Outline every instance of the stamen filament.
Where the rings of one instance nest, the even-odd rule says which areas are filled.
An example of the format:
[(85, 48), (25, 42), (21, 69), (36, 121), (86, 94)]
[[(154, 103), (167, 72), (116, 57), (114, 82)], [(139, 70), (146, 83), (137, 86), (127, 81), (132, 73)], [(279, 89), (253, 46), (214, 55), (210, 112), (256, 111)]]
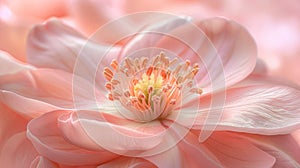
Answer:
[(202, 94), (202, 89), (193, 87), (193, 79), (199, 71), (199, 65), (194, 63), (191, 67), (191, 62), (188, 60), (178, 65), (178, 59), (176, 58), (170, 60), (163, 52), (149, 60), (148, 58), (144, 57), (132, 59), (127, 57), (124, 60), (123, 64), (119, 64), (116, 59), (111, 62), (110, 67), (105, 67), (103, 73), (104, 76), (108, 81), (105, 86), (109, 93), (107, 98), (112, 101), (119, 101), (129, 110), (135, 113), (140, 113), (138, 118), (146, 118), (150, 116), (150, 118), (144, 120), (152, 120), (161, 117), (165, 117), (173, 111), (177, 109), (183, 98), (192, 94)]

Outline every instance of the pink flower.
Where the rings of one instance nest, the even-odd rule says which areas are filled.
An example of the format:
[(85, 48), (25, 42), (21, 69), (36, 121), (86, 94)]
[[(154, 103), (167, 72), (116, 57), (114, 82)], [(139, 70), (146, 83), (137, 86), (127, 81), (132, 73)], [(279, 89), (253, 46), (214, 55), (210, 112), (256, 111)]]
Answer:
[(0, 85), (1, 118), (0, 163), (6, 167), (158, 167), (300, 167), (299, 146), (290, 133), (299, 128), (300, 109), (299, 105), (300, 92), (292, 86), (287, 86), (264, 75), (259, 64), (256, 68), (256, 45), (249, 33), (239, 24), (223, 18), (213, 18), (199, 21), (190, 18), (157, 13), (141, 13), (122, 18), (103, 27), (89, 41), (79, 33), (55, 19), (34, 27), (28, 37), (28, 64), (18, 62), (6, 53), (1, 52)]

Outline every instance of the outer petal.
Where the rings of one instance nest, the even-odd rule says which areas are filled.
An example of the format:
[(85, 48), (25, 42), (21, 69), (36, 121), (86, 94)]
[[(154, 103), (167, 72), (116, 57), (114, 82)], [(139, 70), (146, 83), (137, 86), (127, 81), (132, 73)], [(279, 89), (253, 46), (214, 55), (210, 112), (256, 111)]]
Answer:
[[(42, 69), (35, 69), (37, 70), (26, 71), (15, 74), (3, 76), (0, 76), (0, 89), (2, 90), (0, 93), (0, 99), (6, 104), (15, 110), (25, 115), (33, 117), (45, 112), (51, 111), (55, 109), (62, 108), (78, 108), (89, 105), (91, 106), (95, 101), (95, 95), (101, 95), (99, 94), (93, 94), (96, 92), (93, 88), (90, 83), (80, 77), (76, 77), (76, 83), (73, 82), (73, 78), (72, 74), (60, 70)], [(77, 98), (76, 101), (81, 101), (75, 104), (75, 98)], [(17, 102), (19, 106), (14, 106)], [(87, 87), (91, 90), (86, 90)], [(90, 92), (92, 89), (93, 93)]]
[[(211, 101), (225, 101), (223, 100), (214, 100), (213, 97), (207, 96), (200, 99), (200, 108), (197, 110), (189, 108), (189, 104), (194, 103), (191, 101), (182, 107), (181, 114), (182, 118), (177, 119), (176, 121), (185, 125), (192, 126), (197, 129), (202, 129), (205, 125), (207, 131), (222, 130), (228, 130), (232, 131), (253, 133), (267, 135), (285, 134), (290, 133), (300, 127), (300, 110), (299, 105), (300, 101), (300, 91), (291, 87), (275, 84), (271, 81), (266, 80), (262, 81), (256, 79), (261, 79), (261, 77), (255, 76), (251, 76), (247, 79), (235, 86), (226, 90), (226, 97), (224, 106), (211, 106)], [(171, 114), (170, 119), (175, 120), (176, 114)], [(198, 117), (191, 118), (191, 116), (195, 116), (196, 112)], [(218, 120), (211, 119), (220, 117), (221, 118)], [(218, 93), (213, 96), (218, 97)], [(208, 118), (209, 116), (213, 118)]]
[[(76, 113), (70, 113), (59, 117), (59, 125), (64, 135), (68, 140), (68, 141), (81, 147), (87, 149), (99, 150), (100, 146), (113, 152), (127, 156), (134, 157), (146, 157), (158, 154), (170, 149), (172, 147), (185, 136), (188, 130), (183, 127), (170, 126), (166, 126), (166, 123), (162, 123), (154, 121), (150, 123), (137, 123), (130, 121), (115, 113), (106, 110), (106, 112), (92, 111), (79, 111)], [(164, 128), (167, 127), (173, 128), (171, 130)], [(174, 133), (173, 129), (180, 133)]]
[(242, 87), (243, 83), (240, 83), (240, 87), (230, 89), (227, 91), (227, 95), (226, 103), (223, 115), (223, 120), (220, 124), (220, 129), (226, 129), (227, 126), (229, 130), (231, 130), (261, 134), (265, 134), (269, 135), (290, 133), (300, 127), (299, 117), (300, 119), (300, 109), (299, 105), (300, 91), (296, 89), (282, 85), (278, 85), (271, 83), (255, 83), (252, 85), (248, 80), (255, 82), (255, 77), (253, 81), (251, 77), (244, 81), (246, 86)]
[(0, 75), (3, 75), (16, 73), (20, 71), (32, 69), (35, 69), (32, 66), (22, 63), (9, 55), (8, 53), (0, 51), (0, 65), (1, 63), (0, 71)]
[[(225, 81), (227, 87), (240, 81), (245, 78), (251, 73), (255, 66), (256, 62), (257, 50), (256, 45), (254, 40), (248, 31), (243, 27), (237, 23), (233, 21), (228, 20), (221, 18), (212, 18), (214, 19), (209, 19), (196, 23), (205, 33), (217, 51), (218, 55), (210, 57), (210, 52), (208, 51), (201, 53), (208, 64), (204, 64), (208, 67), (209, 71), (215, 71), (219, 69), (218, 65), (214, 63), (216, 59), (220, 59), (223, 64), (222, 70), (225, 76)], [(214, 76), (211, 76), (213, 84), (214, 83), (222, 82), (223, 79), (220, 76), (214, 79)]]
[(175, 147), (165, 152), (161, 153), (160, 154), (145, 158), (154, 164), (158, 167), (170, 167), (179, 168), (183, 166), (181, 153), (180, 152), (176, 145)]
[(10, 137), (13, 136), (13, 135), (26, 130), (26, 128), (27, 120), (22, 117), (19, 115), (14, 111), (9, 108), (2, 103), (0, 103), (0, 145), (0, 149), (3, 149), (4, 144), (5, 144)]
[(41, 156), (39, 156), (35, 158), (34, 161), (33, 160), (30, 166), (30, 168), (59, 168), (59, 166), (46, 158)]
[(10, 91), (2, 91), (4, 90), (0, 91), (0, 100), (7, 106), (12, 109), (17, 113), (26, 118), (33, 118), (38, 116), (42, 114), (47, 112), (52, 111), (58, 108), (58, 107), (52, 105), (41, 101), (30, 98), (29, 98), (22, 96)]
[(66, 141), (58, 127), (57, 120), (59, 116), (66, 112), (60, 111), (48, 113), (36, 119), (33, 119), (28, 125), (28, 137), (32, 142), (38, 152), (42, 155), (60, 164), (74, 166), (79, 166), (96, 164), (100, 164), (104, 162), (108, 161), (116, 157), (116, 155), (104, 150), (93, 151), (84, 149), (74, 145)]
[[(115, 153), (122, 154), (129, 156), (137, 156), (142, 155), (146, 153), (151, 153), (150, 149), (156, 146), (163, 141), (163, 138), (165, 134), (165, 128), (158, 121), (154, 121), (149, 123), (138, 123), (125, 119), (120, 115), (113, 115), (108, 112), (90, 111), (78, 111), (75, 120), (76, 122), (80, 122), (81, 127), (76, 126), (73, 121), (73, 126), (78, 130), (82, 129), (86, 132), (87, 136), (95, 142), (99, 146), (111, 151)], [(74, 139), (75, 137), (71, 138)]]
[(137, 158), (135, 158), (121, 157), (107, 163), (101, 165), (96, 168), (155, 168), (156, 166), (149, 162), (143, 159)]
[(31, 163), (30, 168), (95, 168), (97, 165), (78, 166), (61, 165), (58, 164), (53, 162), (50, 160), (42, 156), (37, 156), (39, 157), (36, 157), (34, 161)]
[[(82, 77), (92, 79), (94, 82), (96, 73), (98, 69), (98, 64), (102, 64), (107, 65), (112, 59), (117, 57), (119, 49), (118, 47), (112, 47), (108, 45), (100, 45), (88, 40), (80, 34), (70, 27), (66, 26), (58, 20), (52, 19), (41, 25), (35, 26), (30, 33), (28, 37), (28, 51), (27, 55), (29, 63), (38, 67), (60, 69), (64, 70), (68, 72), (73, 72), (82, 76)], [(105, 56), (105, 59), (102, 58)]]
[(214, 154), (219, 161), (224, 167), (237, 168), (250, 168), (254, 167), (259, 168), (271, 168), (274, 164), (276, 160), (272, 155), (265, 152), (254, 145), (250, 141), (244, 140), (235, 136), (230, 133), (226, 132), (216, 132), (208, 139), (202, 144)]
[(100, 146), (93, 141), (91, 139), (86, 133), (84, 129), (83, 129), (79, 120), (76, 112), (72, 112), (64, 114), (58, 117), (58, 124), (59, 128), (66, 139), (73, 144), (79, 147), (86, 149), (93, 150), (97, 150), (102, 149)]
[(0, 157), (0, 161), (1, 167), (14, 168), (26, 167), (30, 167), (31, 163), (35, 158), (38, 154), (32, 145), (30, 141), (26, 138), (26, 134), (25, 132), (21, 132), (21, 133), (16, 134), (9, 139), (1, 150)]
[[(215, 168), (220, 168), (221, 164), (216, 159), (210, 151), (206, 149), (204, 145), (199, 144), (198, 137), (190, 132), (186, 132), (187, 128), (181, 126), (176, 124), (172, 125), (174, 126), (169, 127), (169, 134), (165, 138), (164, 143), (173, 143), (173, 146), (167, 150), (160, 152), (150, 156), (144, 157), (146, 159), (150, 161), (154, 164), (159, 167), (171, 167), (178, 168), (185, 167), (196, 168), (200, 165), (204, 167)], [(178, 141), (178, 137), (179, 139), (181, 141)], [(157, 148), (162, 147), (158, 146)]]
[(273, 156), (273, 157), (277, 159), (273, 167), (276, 168), (289, 168), (300, 167), (300, 148), (296, 140), (298, 140), (291, 135), (285, 135), (269, 136), (265, 136), (249, 134), (239, 134), (235, 136), (237, 136), (250, 141), (257, 146), (257, 147)]

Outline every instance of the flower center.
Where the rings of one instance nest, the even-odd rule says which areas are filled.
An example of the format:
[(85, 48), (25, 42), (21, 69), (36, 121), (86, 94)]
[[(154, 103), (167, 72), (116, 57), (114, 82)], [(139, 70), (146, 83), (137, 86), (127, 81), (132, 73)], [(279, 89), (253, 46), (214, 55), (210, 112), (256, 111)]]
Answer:
[(159, 118), (164, 118), (173, 111), (180, 109), (182, 99), (192, 94), (202, 94), (202, 89), (193, 87), (193, 79), (199, 70), (198, 64), (191, 65), (190, 61), (186, 61), (180, 64), (176, 58), (171, 60), (162, 53), (150, 60), (145, 57), (137, 58), (133, 59), (129, 58), (125, 58), (124, 62), (120, 65), (116, 60), (112, 60), (110, 67), (104, 67), (104, 76), (108, 81), (105, 86), (109, 92), (108, 97), (110, 101), (119, 101), (125, 108), (129, 110), (137, 116), (137, 120), (146, 121), (150, 121)]

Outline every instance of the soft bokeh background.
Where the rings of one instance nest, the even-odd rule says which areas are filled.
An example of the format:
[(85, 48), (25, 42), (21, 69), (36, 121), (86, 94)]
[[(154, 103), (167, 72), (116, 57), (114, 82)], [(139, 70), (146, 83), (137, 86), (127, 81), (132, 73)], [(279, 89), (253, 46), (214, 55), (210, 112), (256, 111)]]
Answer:
[(111, 20), (130, 13), (146, 11), (165, 11), (180, 14), (187, 14), (197, 18), (204, 19), (208, 17), (223, 16), (235, 20), (246, 27), (256, 40), (258, 48), (258, 57), (265, 61), (271, 75), (276, 75), (290, 80), (300, 85), (300, 0), (243, 0), (239, 1), (235, 0), (217, 0), (213, 1), (207, 0), (141, 0), (137, 1), (133, 0), (125, 0), (121, 1), (117, 0), (108, 1), (102, 0), (8, 0), (0, 0), (0, 49), (6, 51), (20, 60), (26, 62), (26, 37), (29, 31), (34, 25), (52, 17), (57, 17), (63, 19), (66, 23), (70, 25), (87, 36), (94, 32), (100, 26)]

